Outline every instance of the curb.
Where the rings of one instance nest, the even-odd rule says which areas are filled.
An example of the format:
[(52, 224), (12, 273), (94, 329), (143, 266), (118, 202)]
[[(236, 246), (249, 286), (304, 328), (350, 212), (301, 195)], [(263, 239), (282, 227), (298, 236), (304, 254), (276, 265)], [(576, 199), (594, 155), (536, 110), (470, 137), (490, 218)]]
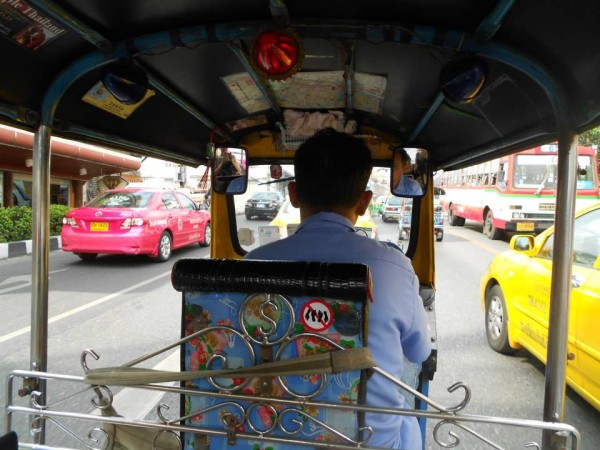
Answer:
[[(32, 240), (25, 240), (23, 241), (18, 241), (6, 243), (0, 243), (0, 260), (19, 256), (30, 255), (32, 252)], [(49, 243), (49, 251), (58, 250), (62, 248), (62, 242), (60, 236), (51, 236)]]

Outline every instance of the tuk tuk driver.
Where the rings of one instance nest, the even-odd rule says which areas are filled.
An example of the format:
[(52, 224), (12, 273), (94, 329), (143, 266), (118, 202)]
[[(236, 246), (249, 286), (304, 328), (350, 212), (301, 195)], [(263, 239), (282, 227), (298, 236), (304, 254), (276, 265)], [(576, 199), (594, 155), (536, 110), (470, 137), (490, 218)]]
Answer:
[(423, 195), (422, 189), (418, 182), (413, 178), (413, 169), (411, 159), (407, 151), (403, 148), (396, 148), (394, 152), (394, 177), (392, 181), (393, 185), (393, 192), (398, 195), (418, 196)]
[[(370, 151), (360, 139), (328, 128), (317, 133), (300, 146), (294, 157), (295, 181), (290, 182), (288, 187), (291, 204), (300, 209), (301, 223), (295, 233), (282, 240), (270, 243), (249, 252), (245, 259), (361, 263), (370, 267), (373, 284), (373, 302), (370, 306), (368, 346), (377, 366), (398, 378), (402, 376), (405, 355), (411, 362), (422, 363), (429, 355), (431, 350), (425, 310), (418, 294), (419, 283), (409, 259), (400, 251), (365, 236), (355, 233), (354, 224), (359, 216), (365, 213), (373, 194), (365, 190), (372, 168)], [(393, 449), (422, 450), (422, 441), (419, 426), (415, 417), (385, 414), (366, 413), (366, 424), (374, 430), (368, 445)], [(367, 404), (380, 407), (409, 408), (400, 389), (382, 376), (374, 374), (367, 383)]]

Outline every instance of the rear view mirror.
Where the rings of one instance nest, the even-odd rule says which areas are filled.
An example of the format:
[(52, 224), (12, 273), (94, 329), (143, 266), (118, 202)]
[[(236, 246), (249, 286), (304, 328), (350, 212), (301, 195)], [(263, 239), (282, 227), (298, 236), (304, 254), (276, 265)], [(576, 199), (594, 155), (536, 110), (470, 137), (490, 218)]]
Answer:
[(212, 186), (214, 191), (220, 194), (229, 194), (233, 195), (245, 193), (247, 186), (248, 179), (247, 170), (247, 155), (246, 150), (235, 148), (219, 148), (215, 150), (215, 156), (212, 163)]
[(396, 147), (393, 152), (393, 158), (390, 185), (392, 194), (396, 196), (415, 198), (422, 197), (427, 191), (429, 180), (429, 163), (428, 152), (424, 149)]

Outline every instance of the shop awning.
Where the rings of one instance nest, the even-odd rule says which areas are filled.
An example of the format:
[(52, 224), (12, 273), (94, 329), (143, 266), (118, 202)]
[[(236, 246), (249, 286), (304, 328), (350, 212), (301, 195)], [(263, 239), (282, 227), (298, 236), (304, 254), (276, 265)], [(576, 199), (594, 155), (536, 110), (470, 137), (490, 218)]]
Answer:
[(140, 183), (144, 181), (145, 180), (141, 177), (135, 174), (127, 174), (123, 173), (119, 175), (119, 176), (129, 183)]
[[(58, 138), (51, 138), (51, 176), (88, 181), (95, 176), (119, 175), (123, 172), (129, 172), (141, 169), (141, 158), (108, 149), (87, 144)], [(6, 170), (23, 173), (31, 173), (31, 168), (33, 156), (33, 134), (19, 129), (0, 125), (0, 170)], [(143, 181), (136, 175), (126, 175), (133, 177), (138, 181)]]

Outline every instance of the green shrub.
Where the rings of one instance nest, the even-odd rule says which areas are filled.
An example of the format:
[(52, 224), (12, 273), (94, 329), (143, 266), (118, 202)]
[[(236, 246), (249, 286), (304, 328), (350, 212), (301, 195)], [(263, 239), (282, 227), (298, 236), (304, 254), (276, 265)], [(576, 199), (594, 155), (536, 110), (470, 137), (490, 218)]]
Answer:
[[(12, 207), (0, 207), (0, 243), (12, 242), (15, 241), (28, 240), (32, 238), (32, 208), (23, 206), (14, 206)], [(60, 235), (62, 227), (62, 219), (70, 208), (62, 205), (50, 205), (49, 218), (50, 236)]]
[(57, 205), (50, 205), (50, 219), (49, 217), (50, 225), (50, 236), (56, 236), (60, 235), (62, 228), (62, 221), (67, 212), (71, 209), (70, 207), (56, 204)]

